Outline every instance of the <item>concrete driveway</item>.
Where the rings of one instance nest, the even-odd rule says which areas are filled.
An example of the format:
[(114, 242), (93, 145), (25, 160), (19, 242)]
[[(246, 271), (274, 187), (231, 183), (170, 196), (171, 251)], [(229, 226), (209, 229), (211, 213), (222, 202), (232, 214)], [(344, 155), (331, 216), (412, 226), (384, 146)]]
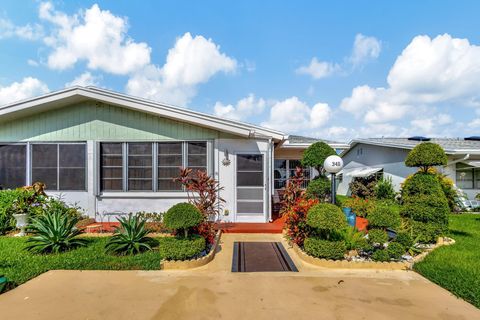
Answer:
[(399, 271), (377, 271), (365, 270), (359, 271), (322, 269), (300, 262), (290, 249), (289, 252), (300, 272), (296, 273), (230, 273), (232, 241), (237, 240), (260, 240), (281, 241), (281, 235), (241, 235), (227, 234), (222, 237), (222, 248), (212, 263), (204, 267), (188, 271), (54, 271), (48, 272), (9, 292), (0, 296), (0, 319), (188, 319), (403, 319), (480, 319), (480, 310), (465, 302), (413, 272)]

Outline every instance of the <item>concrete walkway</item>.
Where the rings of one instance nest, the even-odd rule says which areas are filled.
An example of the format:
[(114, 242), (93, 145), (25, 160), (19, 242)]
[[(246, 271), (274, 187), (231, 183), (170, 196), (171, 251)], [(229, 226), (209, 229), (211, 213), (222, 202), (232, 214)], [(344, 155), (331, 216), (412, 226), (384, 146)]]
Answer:
[(298, 260), (292, 250), (288, 250), (300, 272), (296, 273), (230, 273), (233, 241), (282, 241), (282, 235), (224, 234), (220, 251), (213, 262), (206, 266), (191, 271), (54, 271), (48, 272), (9, 292), (0, 296), (0, 319), (220, 319), (436, 319), (480, 319), (480, 310), (465, 302), (413, 272), (397, 271), (360, 271), (323, 269), (305, 264)]

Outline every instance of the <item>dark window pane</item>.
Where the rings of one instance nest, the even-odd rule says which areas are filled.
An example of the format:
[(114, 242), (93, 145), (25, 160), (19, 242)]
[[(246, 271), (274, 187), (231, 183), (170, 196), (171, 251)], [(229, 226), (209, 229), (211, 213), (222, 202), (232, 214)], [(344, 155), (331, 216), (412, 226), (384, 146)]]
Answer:
[(26, 145), (0, 145), (0, 189), (12, 189), (20, 187), (26, 184)]
[(101, 182), (101, 189), (104, 191), (115, 191), (122, 190), (123, 188), (123, 184), (122, 179), (103, 179)]
[(60, 174), (59, 178), (60, 190), (86, 190), (85, 172), (85, 168), (75, 169), (77, 168), (72, 168), (64, 169), (60, 168)]
[(135, 156), (129, 155), (128, 159), (128, 163), (129, 167), (139, 167), (137, 166), (144, 167), (151, 167), (152, 165), (152, 159), (151, 155), (147, 156)]
[(70, 167), (85, 168), (86, 158), (86, 153), (85, 144), (59, 144), (59, 163), (60, 167)]
[(206, 155), (207, 151), (207, 146), (206, 142), (189, 142), (188, 145), (188, 154), (191, 155)]
[(180, 191), (182, 190), (182, 186), (180, 182), (173, 181), (173, 179), (159, 179), (158, 182), (158, 190), (161, 191)]
[(45, 184), (47, 190), (57, 190), (57, 168), (33, 168), (32, 166), (32, 181), (33, 183), (37, 182), (41, 182)]
[(237, 172), (237, 186), (263, 186), (263, 172)]
[(58, 190), (57, 180), (58, 170), (57, 172), (58, 164), (58, 144), (32, 144), (32, 183), (41, 182), (45, 184), (47, 190)]
[(128, 184), (128, 190), (143, 191), (151, 191), (152, 189), (152, 180), (139, 180), (129, 179)]
[(158, 165), (161, 166), (173, 166), (182, 167), (182, 156), (181, 154), (179, 155), (159, 155), (158, 158)]
[(159, 155), (168, 154), (182, 154), (182, 143), (158, 143), (158, 151)]
[(238, 156), (237, 154), (237, 170), (242, 171), (263, 171), (263, 155), (243, 155), (239, 154)]
[(100, 145), (101, 153), (101, 191), (123, 191), (123, 158), (122, 143), (103, 143)]
[(141, 178), (144, 179), (152, 179), (152, 169), (150, 168), (129, 168), (128, 173), (129, 179)]
[(180, 173), (180, 169), (175, 167), (166, 167), (164, 168), (159, 168), (158, 171), (158, 177), (161, 178), (173, 178), (171, 179), (178, 177)]
[(143, 155), (151, 155), (152, 151), (152, 144), (150, 143), (128, 143), (128, 150), (130, 156), (130, 154)]
[(207, 162), (206, 155), (189, 155), (188, 160), (188, 167), (192, 167), (205, 166), (207, 165)]

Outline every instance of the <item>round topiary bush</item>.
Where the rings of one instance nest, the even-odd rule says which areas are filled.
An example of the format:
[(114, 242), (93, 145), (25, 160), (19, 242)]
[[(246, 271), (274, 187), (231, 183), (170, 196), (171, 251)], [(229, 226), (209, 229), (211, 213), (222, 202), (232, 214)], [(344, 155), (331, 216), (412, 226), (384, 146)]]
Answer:
[(310, 237), (305, 239), (304, 244), (304, 249), (306, 253), (314, 257), (327, 259), (331, 259), (336, 260), (343, 259), (346, 251), (346, 247), (344, 241), (330, 241), (317, 238)]
[(166, 212), (164, 216), (163, 221), (165, 225), (168, 229), (179, 230), (184, 230), (184, 236), (187, 237), (189, 228), (195, 227), (199, 225), (203, 220), (203, 216), (201, 212), (193, 205), (189, 203), (180, 203), (173, 206)]
[(368, 217), (370, 227), (384, 229), (388, 228), (395, 229), (399, 227), (401, 223), (401, 219), (399, 211), (394, 204), (387, 202), (376, 202), (375, 207)]
[(377, 250), (371, 255), (372, 260), (380, 262), (385, 262), (390, 261), (390, 257), (387, 251), (388, 250)]
[(422, 171), (427, 172), (429, 167), (435, 166), (446, 165), (448, 160), (444, 150), (440, 145), (434, 143), (428, 142), (424, 142), (419, 144), (412, 149), (407, 156), (405, 161), (405, 165), (409, 167), (421, 167)]
[(385, 230), (379, 229), (372, 229), (368, 231), (368, 239), (369, 243), (374, 244), (378, 243), (379, 244), (383, 244), (387, 242), (388, 240), (388, 235)]
[(311, 145), (304, 151), (302, 160), (301, 161), (302, 165), (306, 167), (314, 167), (318, 172), (323, 173), (323, 166), (324, 162), (327, 157), (332, 155), (336, 155), (335, 150), (325, 142), (316, 142)]
[(390, 242), (386, 250), (388, 254), (390, 259), (398, 260), (405, 254), (406, 250), (404, 246), (397, 242)]
[(159, 252), (163, 259), (170, 260), (186, 260), (194, 257), (200, 255), (200, 253), (206, 249), (206, 243), (205, 238), (198, 235), (193, 235), (188, 238), (168, 237), (162, 239), (159, 248)]
[(332, 234), (337, 233), (346, 228), (348, 224), (347, 223), (346, 218), (340, 208), (332, 204), (322, 203), (323, 204), (318, 204), (309, 209), (307, 213), (307, 217), (306, 221), (307, 225), (315, 229), (317, 229), (324, 239), (329, 239)]
[(324, 201), (330, 196), (331, 192), (331, 182), (327, 177), (323, 176), (320, 176), (315, 179), (309, 182), (309, 183), (306, 190), (306, 195), (311, 198), (318, 199), (321, 201)]

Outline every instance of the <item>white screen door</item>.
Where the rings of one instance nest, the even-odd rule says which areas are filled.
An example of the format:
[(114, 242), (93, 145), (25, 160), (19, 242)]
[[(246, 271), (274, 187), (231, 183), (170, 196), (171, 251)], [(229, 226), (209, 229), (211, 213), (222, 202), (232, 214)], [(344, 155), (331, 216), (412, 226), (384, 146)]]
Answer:
[(236, 183), (236, 221), (255, 222), (265, 222), (265, 197), (264, 156), (261, 154), (237, 154)]

